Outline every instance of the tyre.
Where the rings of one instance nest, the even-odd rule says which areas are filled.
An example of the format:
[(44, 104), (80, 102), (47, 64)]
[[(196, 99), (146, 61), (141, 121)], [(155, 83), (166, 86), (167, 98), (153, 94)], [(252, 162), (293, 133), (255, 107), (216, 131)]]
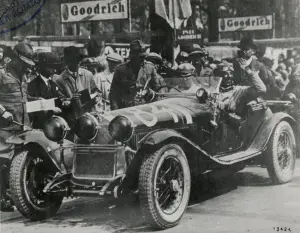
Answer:
[(281, 184), (286, 183), (292, 180), (293, 175), (295, 166), (296, 158), (296, 143), (295, 139), (294, 132), (289, 123), (285, 121), (281, 121), (275, 128), (269, 142), (267, 150), (265, 155), (266, 157), (266, 163), (268, 172), (273, 184)]
[(41, 156), (35, 156), (27, 151), (25, 151), (15, 156), (12, 162), (10, 170), (10, 188), (13, 202), (14, 202), (17, 208), (23, 216), (29, 219), (34, 221), (39, 220), (43, 220), (51, 217), (57, 212), (60, 207), (62, 203), (63, 197), (58, 195), (48, 194), (44, 193), (43, 190), (46, 184), (54, 177), (55, 173), (49, 169), (49, 164), (47, 164), (45, 159)]
[(146, 156), (143, 161), (140, 169), (139, 180), (139, 193), (141, 210), (145, 218), (154, 228), (163, 229), (169, 228), (177, 225), (179, 222), (187, 207), (189, 201), (191, 186), (191, 178), (189, 166), (186, 156), (181, 147), (176, 144), (167, 144), (155, 152), (147, 155)]

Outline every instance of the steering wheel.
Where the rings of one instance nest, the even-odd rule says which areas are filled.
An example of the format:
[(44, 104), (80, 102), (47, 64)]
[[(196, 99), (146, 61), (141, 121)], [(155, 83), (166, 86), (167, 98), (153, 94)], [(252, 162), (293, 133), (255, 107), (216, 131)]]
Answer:
[(170, 85), (163, 85), (159, 87), (157, 91), (158, 92), (162, 89), (164, 88), (168, 88), (168, 92), (172, 89), (174, 89), (179, 92), (180, 92), (182, 91), (178, 88)]

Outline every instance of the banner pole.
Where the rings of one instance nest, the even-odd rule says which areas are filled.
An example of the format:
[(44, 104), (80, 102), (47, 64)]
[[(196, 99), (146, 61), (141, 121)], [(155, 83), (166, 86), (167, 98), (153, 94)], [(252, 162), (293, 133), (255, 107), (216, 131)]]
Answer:
[(176, 60), (175, 53), (175, 44), (177, 35), (176, 33), (175, 12), (175, 3), (174, 1), (176, 0), (172, 0), (172, 10), (173, 30), (174, 35), (173, 42), (173, 67), (175, 64), (175, 58)]
[(129, 33), (133, 32), (132, 31), (132, 23), (131, 8), (131, 0), (128, 0), (128, 7), (129, 21)]

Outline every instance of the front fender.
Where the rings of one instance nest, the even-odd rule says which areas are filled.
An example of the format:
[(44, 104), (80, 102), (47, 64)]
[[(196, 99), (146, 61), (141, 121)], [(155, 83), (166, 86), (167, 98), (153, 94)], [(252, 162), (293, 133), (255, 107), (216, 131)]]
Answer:
[[(23, 145), (26, 149), (31, 150), (29, 149), (35, 150), (35, 148), (40, 148), (46, 153), (42, 153), (48, 156), (60, 172), (65, 173), (67, 169), (67, 171), (71, 170), (73, 161), (73, 154), (71, 148), (73, 144), (71, 141), (65, 140), (63, 144), (64, 152), (64, 161), (61, 161), (61, 148), (59, 144), (48, 139), (47, 139), (42, 130), (32, 130), (23, 132), (12, 136), (5, 141), (10, 144), (19, 145)], [(65, 165), (65, 169), (63, 168), (62, 163)]]
[(196, 149), (204, 155), (211, 158), (212, 156), (209, 154), (203, 149), (187, 138), (178, 132), (174, 130), (168, 129), (159, 129), (150, 133), (145, 136), (139, 141), (139, 145), (140, 147), (147, 146), (153, 146), (158, 145), (170, 139), (173, 139), (183, 141), (191, 146)]
[(298, 137), (298, 132), (297, 123), (295, 119), (288, 114), (283, 112), (279, 112), (274, 114), (264, 122), (254, 139), (250, 147), (252, 149), (263, 151), (267, 148), (267, 145), (272, 134), (277, 124), (282, 121), (285, 120), (291, 125), (294, 131), (295, 135), (295, 137)]

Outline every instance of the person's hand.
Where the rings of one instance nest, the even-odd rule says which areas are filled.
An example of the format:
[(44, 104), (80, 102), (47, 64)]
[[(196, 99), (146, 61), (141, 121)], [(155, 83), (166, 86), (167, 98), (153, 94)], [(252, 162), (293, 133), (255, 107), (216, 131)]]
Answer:
[(5, 111), (2, 115), (1, 117), (5, 120), (7, 125), (11, 125), (13, 122), (13, 115), (9, 112)]
[(74, 94), (72, 98), (72, 100), (76, 101), (79, 100), (80, 100), (81, 94), (77, 92), (75, 93)]
[(62, 103), (62, 107), (69, 107), (71, 105), (71, 101), (67, 100), (69, 101), (63, 101)]
[(296, 95), (293, 93), (289, 93), (288, 95), (287, 93), (287, 98), (291, 101), (296, 101), (297, 99)]
[(63, 111), (59, 108), (57, 107), (55, 107), (53, 111), (54, 114), (58, 114), (62, 112)]

